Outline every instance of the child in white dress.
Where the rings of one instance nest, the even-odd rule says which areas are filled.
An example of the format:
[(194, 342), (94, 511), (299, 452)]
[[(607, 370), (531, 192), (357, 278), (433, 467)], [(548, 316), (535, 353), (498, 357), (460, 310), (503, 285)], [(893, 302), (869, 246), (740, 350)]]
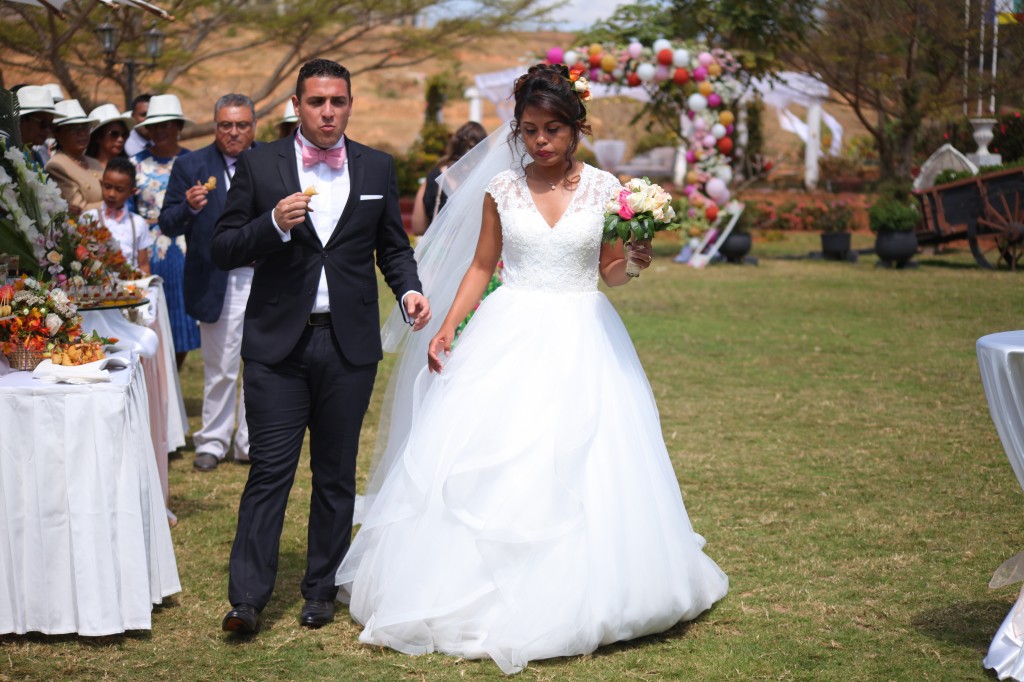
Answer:
[(126, 260), (137, 270), (150, 274), (149, 257), (149, 248), (154, 244), (149, 228), (144, 218), (128, 209), (126, 202), (136, 193), (136, 168), (128, 158), (116, 157), (108, 162), (101, 180), (102, 194), (104, 205), (102, 209), (92, 209), (83, 213), (83, 218), (92, 217), (108, 229), (120, 245)]

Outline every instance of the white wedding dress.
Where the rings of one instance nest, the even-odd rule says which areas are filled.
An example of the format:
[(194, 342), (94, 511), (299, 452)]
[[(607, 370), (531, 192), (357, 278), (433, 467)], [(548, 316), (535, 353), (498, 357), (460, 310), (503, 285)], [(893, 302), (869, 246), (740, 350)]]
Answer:
[(413, 654), (437, 651), (469, 658), (492, 658), (506, 674), (516, 672), (534, 659), (585, 654), (604, 644), (660, 632), (703, 612), (727, 593), (728, 578), (702, 550), (705, 540), (692, 529), (664, 443), (653, 394), (624, 325), (597, 285), (604, 205), (620, 186), (613, 176), (586, 165), (575, 195), (561, 219), (550, 228), (536, 208), (520, 169), (499, 173), (486, 189), (497, 202), (502, 225), (504, 284), (483, 302), (413, 417), (410, 434), (382, 486), (338, 572), (339, 599), (350, 603), (350, 615), (364, 627), (359, 640)]

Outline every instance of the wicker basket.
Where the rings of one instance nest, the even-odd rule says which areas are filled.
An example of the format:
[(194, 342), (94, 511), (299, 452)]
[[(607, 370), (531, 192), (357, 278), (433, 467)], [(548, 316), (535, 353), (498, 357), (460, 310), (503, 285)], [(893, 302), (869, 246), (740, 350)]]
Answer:
[(12, 369), (22, 371), (32, 371), (44, 360), (44, 356), (42, 352), (34, 351), (24, 348), (19, 348), (14, 351), (6, 354), (6, 356)]

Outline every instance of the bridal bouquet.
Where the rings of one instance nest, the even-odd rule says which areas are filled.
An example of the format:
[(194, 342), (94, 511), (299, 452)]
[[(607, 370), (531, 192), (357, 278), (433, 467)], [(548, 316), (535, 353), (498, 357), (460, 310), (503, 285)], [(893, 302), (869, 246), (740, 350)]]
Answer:
[(678, 229), (679, 225), (675, 221), (676, 214), (671, 204), (673, 197), (662, 188), (645, 177), (631, 179), (605, 206), (605, 219), (603, 241), (611, 243), (620, 238), (627, 250), (626, 274), (631, 277), (639, 277), (640, 266), (631, 259), (631, 242), (651, 240), (657, 231)]

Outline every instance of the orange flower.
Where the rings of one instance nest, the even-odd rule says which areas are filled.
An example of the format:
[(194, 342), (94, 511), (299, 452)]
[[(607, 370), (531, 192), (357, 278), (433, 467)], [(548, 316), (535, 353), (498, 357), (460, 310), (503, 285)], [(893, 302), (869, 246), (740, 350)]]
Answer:
[(569, 78), (570, 82), (575, 83), (584, 72), (584, 69), (575, 68), (570, 70)]

